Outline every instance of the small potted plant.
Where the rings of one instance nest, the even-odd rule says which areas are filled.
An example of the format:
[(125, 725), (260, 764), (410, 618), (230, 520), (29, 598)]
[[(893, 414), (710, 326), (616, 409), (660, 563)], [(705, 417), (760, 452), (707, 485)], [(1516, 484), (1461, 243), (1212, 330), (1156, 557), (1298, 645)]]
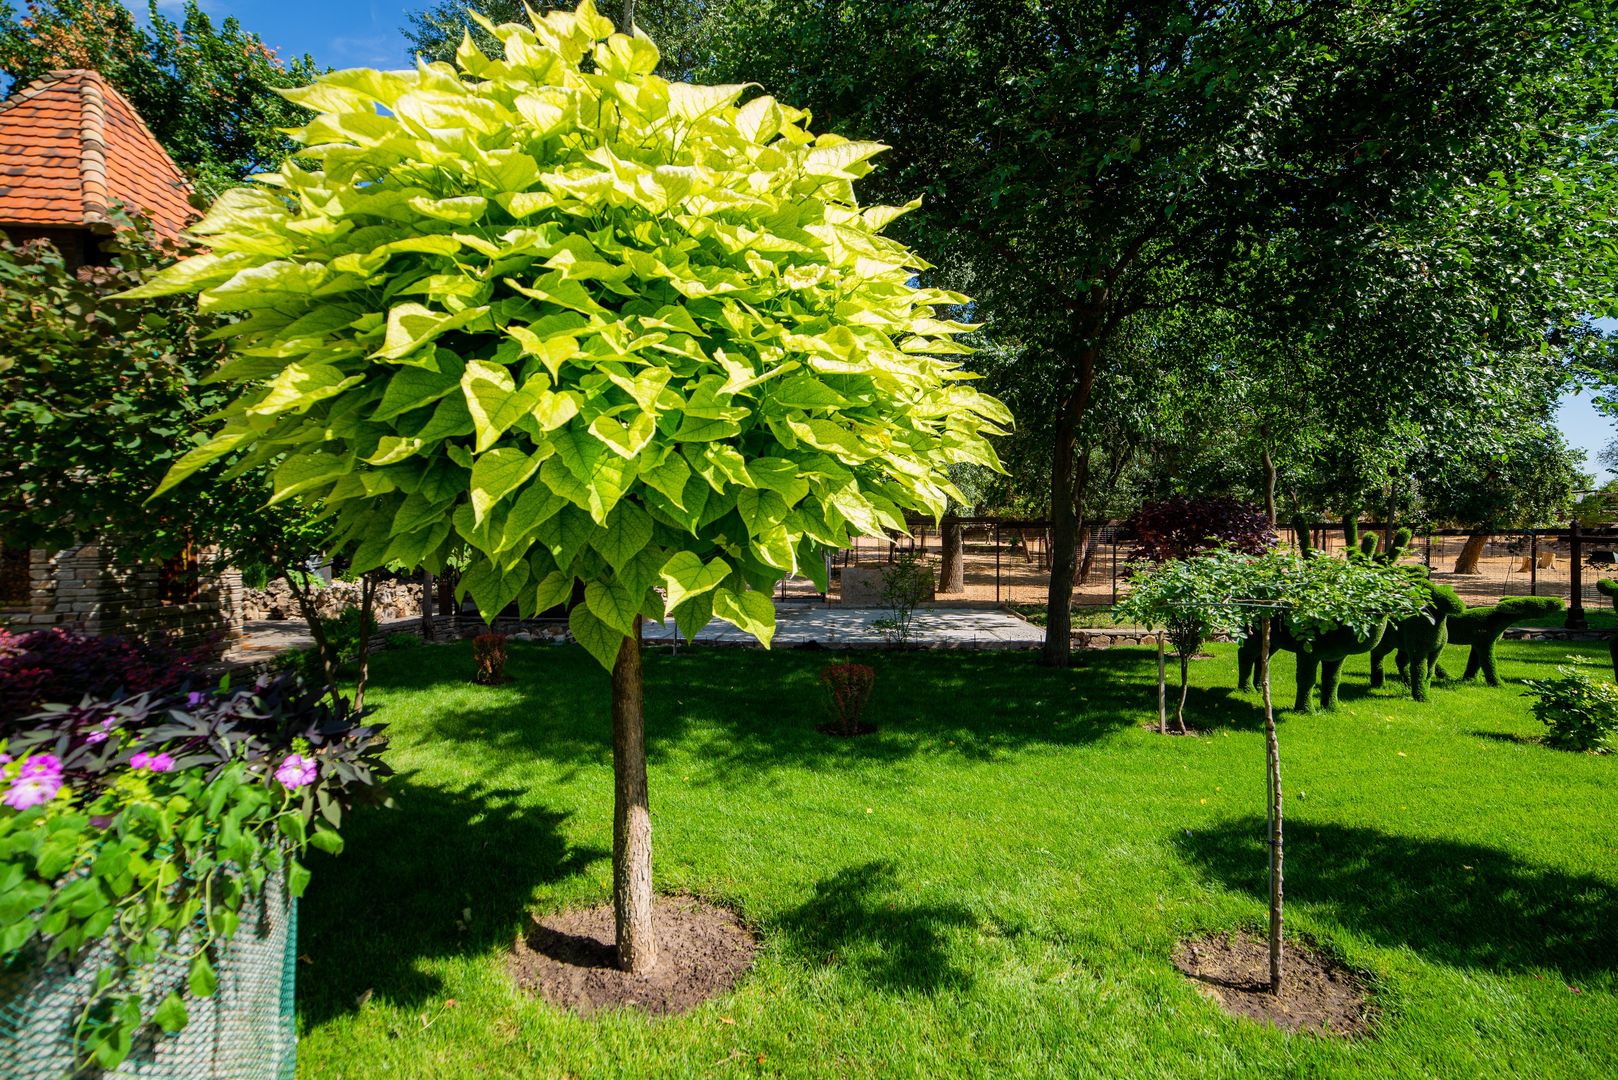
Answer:
[(290, 1075), (294, 1043), (291, 992), (296, 954), (295, 903), (311, 876), (301, 860), (309, 847), (339, 852), (341, 815), (355, 800), (375, 794), (384, 775), (381, 730), (292, 677), (265, 677), (242, 689), (160, 691), (52, 705), (0, 728), (0, 1076), (22, 1080), (135, 1069), (143, 1076), (209, 1076), (233, 1080)]

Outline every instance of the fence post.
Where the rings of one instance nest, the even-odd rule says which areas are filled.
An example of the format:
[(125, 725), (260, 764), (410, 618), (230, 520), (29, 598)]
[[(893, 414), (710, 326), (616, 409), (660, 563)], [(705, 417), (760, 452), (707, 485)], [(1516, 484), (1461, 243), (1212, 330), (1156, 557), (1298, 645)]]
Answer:
[(1000, 523), (997, 518), (994, 524), (995, 568), (995, 597), (997, 606), (1001, 603), (1001, 532)]
[(1117, 569), (1118, 536), (1116, 527), (1114, 527), (1112, 534), (1111, 579), (1111, 587), (1112, 605), (1116, 605), (1118, 601)]
[(1569, 629), (1579, 630), (1586, 629), (1588, 624), (1583, 606), (1582, 587), (1582, 550), (1580, 522), (1576, 519), (1571, 522), (1569, 534), (1570, 546), (1570, 602), (1565, 627)]
[(1530, 530), (1530, 596), (1537, 596), (1538, 542), (1537, 530)]

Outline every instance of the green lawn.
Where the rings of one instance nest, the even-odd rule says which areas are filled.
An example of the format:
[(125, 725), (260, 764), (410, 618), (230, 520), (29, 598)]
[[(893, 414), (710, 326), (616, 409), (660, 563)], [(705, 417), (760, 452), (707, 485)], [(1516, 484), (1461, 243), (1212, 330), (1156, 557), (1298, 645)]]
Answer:
[[(821, 736), (816, 674), (828, 653), (711, 650), (648, 658), (647, 689), (658, 884), (733, 904), (762, 935), (756, 971), (731, 995), (678, 1018), (574, 1017), (524, 997), (505, 978), (501, 957), (528, 911), (599, 902), (610, 896), (611, 793), (607, 677), (574, 647), (513, 646), (508, 687), (471, 686), (468, 644), (385, 653), (376, 660), (375, 705), (392, 726), (396, 808), (356, 814), (343, 856), (319, 859), (301, 911), (300, 1075), (308, 1077), (899, 1076), (1197, 1077), (1610, 1077), (1618, 1074), (1618, 843), (1612, 816), (1618, 761), (1541, 748), (1518, 679), (1550, 672), (1569, 647), (1502, 643), (1503, 689), (1440, 686), (1427, 707), (1366, 686), (1366, 660), (1351, 660), (1339, 714), (1287, 715), (1280, 731), (1288, 808), (1288, 931), (1307, 934), (1372, 977), (1379, 1020), (1375, 1036), (1352, 1043), (1294, 1035), (1227, 1017), (1169, 965), (1174, 942), (1196, 931), (1260, 924), (1264, 909), (1263, 746), (1255, 694), (1234, 694), (1234, 650), (1194, 663), (1191, 716), (1210, 736), (1168, 740), (1140, 728), (1155, 712), (1155, 659), (1143, 648), (1082, 654), (1070, 672), (1040, 670), (1028, 654), (876, 654), (875, 736), (848, 742)], [(1290, 700), (1291, 657), (1277, 657), (1278, 700)]]

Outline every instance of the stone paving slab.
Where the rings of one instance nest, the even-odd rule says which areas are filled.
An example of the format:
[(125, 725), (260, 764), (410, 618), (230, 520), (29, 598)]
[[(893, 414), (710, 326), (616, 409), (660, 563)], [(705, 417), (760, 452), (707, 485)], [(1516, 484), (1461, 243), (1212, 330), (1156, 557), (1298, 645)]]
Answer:
[[(1041, 647), (1045, 631), (998, 609), (918, 609), (913, 616), (910, 644), (928, 648), (991, 649), (1024, 649)], [(773, 647), (786, 648), (816, 644), (828, 648), (878, 648), (887, 643), (871, 624), (892, 614), (888, 609), (778, 603)], [(698, 633), (695, 640), (703, 644), (757, 646), (753, 638), (727, 623), (715, 620)], [(647, 623), (642, 634), (648, 643), (670, 643), (677, 637), (672, 619), (665, 624)]]

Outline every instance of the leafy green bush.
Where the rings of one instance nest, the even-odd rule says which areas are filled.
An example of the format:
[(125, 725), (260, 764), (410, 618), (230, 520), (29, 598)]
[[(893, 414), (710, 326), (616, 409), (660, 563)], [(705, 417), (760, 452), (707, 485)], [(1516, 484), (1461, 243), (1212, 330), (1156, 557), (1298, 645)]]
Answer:
[(913, 551), (903, 551), (896, 555), (894, 561), (881, 571), (883, 601), (892, 612), (891, 616), (873, 620), (871, 626), (879, 631), (890, 644), (905, 645), (910, 642), (914, 608), (929, 599), (933, 591), (932, 573), (925, 561)]
[[(336, 853), (344, 808), (375, 791), (384, 775), (381, 731), (291, 679), (262, 678), (246, 689), (83, 700), (73, 705), (55, 704), (8, 727), (0, 765), (0, 954), (25, 964), (106, 944), (112, 951), (74, 1033), (81, 1061), (112, 1070), (128, 1053), (137, 1030), (150, 1023), (172, 1033), (186, 1025), (186, 998), (208, 997), (215, 984), (214, 960), (239, 927), (244, 901), (262, 889), (269, 874), (285, 872), (291, 895), (301, 895), (310, 876), (299, 860), (308, 846)], [(176, 986), (152, 985), (154, 960), (185, 934), (197, 935), (188, 978)]]
[(1543, 740), (1549, 745), (1564, 750), (1605, 754), (1612, 751), (1614, 734), (1618, 732), (1618, 684), (1592, 677), (1585, 669), (1588, 663), (1583, 657), (1569, 656), (1569, 664), (1557, 667), (1558, 677), (1541, 680), (1525, 680), (1525, 684), (1536, 697), (1533, 707), (1534, 715), (1549, 729)]

